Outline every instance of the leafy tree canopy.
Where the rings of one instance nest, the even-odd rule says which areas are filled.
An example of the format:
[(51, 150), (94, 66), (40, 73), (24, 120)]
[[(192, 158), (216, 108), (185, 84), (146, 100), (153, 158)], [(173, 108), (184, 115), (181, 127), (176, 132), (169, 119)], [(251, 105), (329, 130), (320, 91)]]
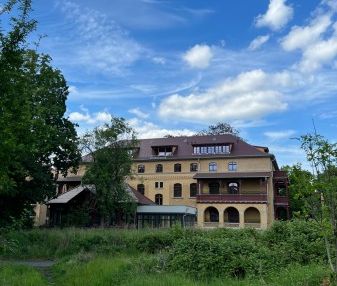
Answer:
[[(82, 143), (83, 149), (88, 151), (92, 161), (89, 165), (83, 178), (83, 182), (86, 184), (94, 185), (96, 190), (97, 203), (97, 207), (101, 216), (101, 225), (108, 224), (112, 215), (119, 215), (132, 212), (134, 209), (134, 203), (127, 191), (126, 178), (131, 175), (132, 155), (135, 150), (137, 143), (134, 131), (129, 126), (123, 118), (119, 118), (113, 117), (110, 124), (106, 124), (102, 127), (95, 128), (92, 132), (85, 134), (82, 139)], [(119, 220), (117, 216), (116, 220)]]
[(201, 135), (199, 136), (206, 135), (216, 135), (227, 134), (231, 134), (235, 136), (239, 136), (239, 131), (232, 126), (228, 123), (224, 122), (218, 122), (217, 124), (208, 126), (208, 129), (203, 130), (198, 132), (196, 135)]
[(74, 126), (64, 115), (66, 108), (65, 102), (68, 95), (68, 87), (62, 74), (59, 70), (52, 67), (50, 55), (40, 54), (29, 48), (28, 36), (36, 27), (36, 21), (29, 18), (32, 4), (30, 0), (8, 1), (2, 8), (0, 15), (7, 18), (12, 14), (9, 31), (5, 33), (0, 21), (0, 157), (0, 225), (8, 223), (10, 217), (18, 217), (25, 208), (54, 194), (55, 188), (54, 182), (56, 173), (60, 172), (66, 174), (68, 169), (77, 165), (80, 159), (80, 154), (77, 147), (77, 136)]

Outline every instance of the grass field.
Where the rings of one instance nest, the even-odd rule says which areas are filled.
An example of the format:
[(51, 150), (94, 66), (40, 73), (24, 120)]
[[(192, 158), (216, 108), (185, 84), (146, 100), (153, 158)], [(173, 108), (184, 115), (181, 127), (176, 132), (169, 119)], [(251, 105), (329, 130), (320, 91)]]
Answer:
[[(308, 224), (297, 222), (277, 225), (272, 229), (265, 232), (259, 232), (252, 230), (217, 230), (209, 231), (172, 229), (168, 230), (146, 230), (142, 231), (105, 229), (50, 229), (8, 232), (0, 234), (0, 260), (7, 262), (0, 263), (0, 285), (8, 286), (15, 285), (65, 285), (93, 286), (104, 285), (160, 285), (164, 286), (193, 285), (198, 286), (215, 285), (237, 286), (256, 285), (286, 286), (299, 285), (308, 286), (325, 285), (334, 285), (328, 283), (330, 274), (325, 260), (324, 251), (317, 230)], [(51, 259), (56, 263), (47, 270), (14, 264), (10, 261), (26, 259)], [(233, 275), (238, 268), (242, 270), (245, 275)], [(213, 267), (223, 263), (224, 267)], [(198, 276), (199, 272), (207, 275)]]

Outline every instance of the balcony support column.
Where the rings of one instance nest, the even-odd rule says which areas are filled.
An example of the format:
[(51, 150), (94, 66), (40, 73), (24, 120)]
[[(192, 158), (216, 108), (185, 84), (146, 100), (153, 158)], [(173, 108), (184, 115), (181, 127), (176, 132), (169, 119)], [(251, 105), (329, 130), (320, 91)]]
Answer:
[(224, 209), (220, 208), (218, 208), (219, 214), (219, 227), (223, 228), (224, 226)]
[(244, 209), (240, 208), (239, 211), (239, 226), (240, 228), (244, 228), (245, 224), (244, 223)]

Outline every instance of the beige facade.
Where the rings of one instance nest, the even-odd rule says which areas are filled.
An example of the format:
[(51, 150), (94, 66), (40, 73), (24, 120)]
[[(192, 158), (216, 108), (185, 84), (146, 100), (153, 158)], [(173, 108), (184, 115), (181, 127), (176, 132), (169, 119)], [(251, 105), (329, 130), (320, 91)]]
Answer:
[[(233, 227), (249, 227), (267, 228), (274, 220), (274, 211), (273, 204), (274, 200), (273, 191), (273, 180), (272, 175), (274, 169), (270, 157), (244, 158), (199, 158), (192, 160), (162, 160), (159, 158), (150, 162), (144, 160), (135, 162), (133, 167), (134, 175), (129, 179), (128, 183), (135, 189), (140, 185), (144, 185), (144, 195), (156, 202), (156, 195), (162, 195), (162, 204), (167, 205), (185, 205), (197, 207), (198, 211), (197, 223), (198, 227), (216, 227), (232, 226), (224, 221), (224, 212), (226, 208), (232, 207), (238, 210), (239, 214), (239, 224), (233, 224)], [(197, 202), (197, 198), (190, 195), (190, 188), (191, 184), (197, 184), (198, 195), (209, 194), (209, 182), (219, 182), (219, 194), (228, 194), (228, 183), (233, 182), (237, 182), (240, 188), (239, 193), (243, 195), (258, 194), (265, 194), (266, 202), (262, 203), (254, 203), (249, 201), (230, 203), (225, 202), (209, 203), (203, 203)], [(238, 178), (214, 179), (212, 178), (199, 181), (193, 178), (196, 173), (209, 173), (210, 176), (222, 173), (228, 174), (243, 173), (249, 173), (251, 172), (267, 172), (271, 175), (265, 178)], [(205, 210), (211, 206), (215, 207), (218, 211), (219, 215), (219, 223), (211, 223), (205, 222)], [(258, 210), (260, 218), (259, 222), (250, 223), (248, 220), (245, 224), (245, 216), (249, 218), (250, 212), (244, 212), (251, 207)], [(181, 197), (174, 197), (174, 184), (181, 184), (182, 188), (182, 193)], [(236, 171), (229, 171), (227, 165), (232, 162), (236, 162)], [(181, 164), (181, 172), (174, 172), (174, 164)], [(209, 167), (209, 163), (216, 163), (216, 171), (210, 171)], [(191, 163), (196, 163), (198, 167), (198, 171), (191, 171)], [(162, 164), (162, 172), (156, 172), (156, 164)], [(144, 173), (138, 173), (138, 165), (144, 165)]]

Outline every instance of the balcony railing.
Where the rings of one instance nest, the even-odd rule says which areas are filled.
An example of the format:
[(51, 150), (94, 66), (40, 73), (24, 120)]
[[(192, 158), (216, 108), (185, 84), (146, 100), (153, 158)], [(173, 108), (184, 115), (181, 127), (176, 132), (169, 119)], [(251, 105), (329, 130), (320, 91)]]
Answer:
[(277, 205), (289, 205), (289, 200), (288, 196), (275, 196), (274, 201), (276, 206)]
[(215, 228), (217, 228), (219, 226), (219, 222), (204, 222), (204, 227)]
[(258, 194), (200, 194), (196, 196), (196, 199), (197, 203), (220, 203), (218, 202), (225, 203), (267, 203), (267, 194), (265, 193), (260, 193)]

